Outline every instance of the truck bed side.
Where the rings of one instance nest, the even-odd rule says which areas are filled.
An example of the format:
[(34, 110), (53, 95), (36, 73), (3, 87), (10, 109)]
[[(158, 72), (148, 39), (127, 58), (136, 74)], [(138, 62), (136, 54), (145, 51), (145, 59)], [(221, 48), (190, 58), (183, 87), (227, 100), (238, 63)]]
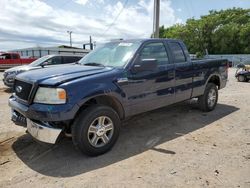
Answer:
[(225, 87), (228, 76), (227, 71), (228, 67), (228, 63), (226, 59), (220, 59), (222, 60), (214, 59), (202, 59), (204, 60), (200, 60), (192, 61), (193, 65), (193, 88), (192, 97), (196, 97), (199, 96), (203, 94), (207, 83), (211, 81), (213, 81), (217, 83), (216, 85), (218, 85), (218, 89), (221, 89)]

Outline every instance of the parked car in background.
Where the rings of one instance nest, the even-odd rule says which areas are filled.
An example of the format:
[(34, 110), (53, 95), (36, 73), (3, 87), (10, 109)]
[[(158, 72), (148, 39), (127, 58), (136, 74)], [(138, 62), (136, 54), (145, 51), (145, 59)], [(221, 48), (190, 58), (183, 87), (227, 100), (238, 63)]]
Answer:
[(21, 58), (21, 57), (18, 53), (14, 53), (10, 52), (6, 53), (2, 52), (1, 54), (0, 52), (0, 69), (7, 69), (11, 67), (23, 65), (28, 64), (32, 62), (38, 58)]
[(246, 63), (244, 64), (242, 63), (237, 65), (237, 69), (235, 75), (236, 79), (240, 82), (248, 82), (250, 79), (250, 64)]
[(46, 68), (52, 65), (56, 65), (67, 64), (77, 62), (84, 56), (78, 55), (46, 55), (48, 56), (44, 56), (32, 62), (31, 64), (27, 65), (19, 66), (11, 68), (5, 71), (3, 75), (4, 76), (3, 81), (6, 86), (11, 87), (12, 87), (14, 80), (17, 74), (19, 74), (23, 72), (25, 72), (36, 69)]
[(80, 60), (78, 64), (74, 64), (49, 68), (45, 71), (41, 70), (36, 70), (21, 74), (17, 76), (14, 82), (14, 93), (9, 99), (9, 105), (12, 109), (12, 119), (16, 124), (25, 126), (30, 134), (39, 141), (54, 144), (62, 134), (71, 134), (74, 145), (84, 153), (88, 155), (94, 156), (102, 154), (110, 150), (117, 140), (122, 120), (134, 115), (152, 110), (175, 103), (197, 97), (201, 109), (206, 112), (211, 111), (216, 107), (218, 96), (218, 90), (224, 88), (226, 84), (228, 76), (228, 62), (224, 59), (204, 59), (191, 61), (189, 54), (185, 45), (182, 41), (178, 40), (164, 39), (142, 39), (138, 40), (126, 40), (111, 42), (100, 46)]

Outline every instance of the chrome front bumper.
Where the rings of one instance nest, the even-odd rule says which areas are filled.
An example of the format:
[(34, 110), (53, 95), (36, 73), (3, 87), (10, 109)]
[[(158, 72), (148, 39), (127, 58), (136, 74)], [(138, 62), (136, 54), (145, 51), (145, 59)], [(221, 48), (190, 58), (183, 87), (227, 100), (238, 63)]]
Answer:
[(62, 129), (52, 127), (48, 124), (43, 123), (38, 123), (31, 120), (27, 118), (27, 129), (28, 133), (30, 133), (32, 137), (33, 137), (38, 140), (42, 142), (53, 144), (55, 144), (57, 140), (57, 139), (60, 134), (62, 130)]

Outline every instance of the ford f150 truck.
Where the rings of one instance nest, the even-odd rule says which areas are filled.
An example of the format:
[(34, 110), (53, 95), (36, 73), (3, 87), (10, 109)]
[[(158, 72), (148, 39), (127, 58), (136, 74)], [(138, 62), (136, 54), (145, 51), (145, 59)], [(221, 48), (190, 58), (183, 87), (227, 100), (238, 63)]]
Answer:
[(11, 67), (23, 65), (28, 64), (34, 61), (35, 60), (37, 59), (35, 58), (21, 58), (19, 54), (17, 53), (9, 52), (7, 53), (0, 53), (0, 69), (4, 69), (11, 68)]
[(46, 71), (42, 70), (36, 70), (18, 75), (14, 82), (14, 93), (9, 99), (9, 105), (12, 109), (12, 119), (16, 124), (27, 126), (27, 131), (36, 139), (43, 142), (54, 144), (61, 135), (68, 134), (72, 135), (73, 144), (84, 153), (88, 155), (94, 156), (102, 154), (110, 150), (118, 138), (121, 122), (128, 117), (175, 103), (197, 97), (200, 106), (203, 111), (210, 111), (214, 109), (217, 103), (218, 97), (218, 90), (225, 87), (228, 75), (228, 65), (227, 60), (203, 60), (191, 61), (187, 49), (182, 41), (169, 39), (142, 39), (140, 40), (125, 40), (109, 42), (99, 47), (80, 60), (79, 64), (59, 66), (55, 68), (47, 68)]

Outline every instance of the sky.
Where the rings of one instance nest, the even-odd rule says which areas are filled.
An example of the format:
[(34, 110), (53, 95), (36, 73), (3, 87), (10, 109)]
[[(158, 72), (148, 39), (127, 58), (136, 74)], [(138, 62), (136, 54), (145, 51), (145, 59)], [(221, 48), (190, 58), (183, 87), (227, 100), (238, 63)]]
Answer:
[[(48, 46), (69, 45), (69, 35), (66, 31), (72, 31), (72, 40), (73, 46), (82, 47), (82, 43), (87, 43), (90, 35), (97, 44), (113, 39), (124, 38), (149, 38), (153, 29), (153, 4), (154, 0), (0, 0), (1, 7), (0, 16), (0, 51), (4, 51), (23, 48), (41, 46), (43, 47)], [(169, 27), (177, 23), (185, 23), (186, 20), (193, 17), (197, 19), (202, 15), (208, 14), (209, 10), (218, 10), (236, 7), (246, 8), (250, 8), (250, 0), (160, 0), (160, 24)]]

